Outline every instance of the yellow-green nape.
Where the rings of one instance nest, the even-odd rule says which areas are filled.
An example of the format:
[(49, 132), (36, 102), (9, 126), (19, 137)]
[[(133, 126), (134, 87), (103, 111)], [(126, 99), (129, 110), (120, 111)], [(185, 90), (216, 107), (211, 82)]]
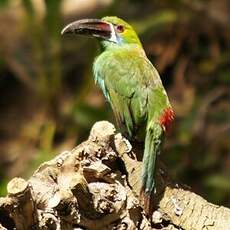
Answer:
[(126, 27), (127, 28), (132, 28), (131, 25), (130, 26), (127, 22), (120, 18), (116, 16), (106, 16), (102, 18), (103, 21), (114, 24), (115, 25), (122, 25)]
[(116, 31), (116, 34), (117, 40), (116, 44), (120, 45), (127, 44), (134, 44), (140, 46), (138, 47), (142, 47), (141, 43), (135, 31), (131, 25), (126, 22), (122, 19), (115, 16), (107, 16), (102, 18), (102, 21), (112, 24), (115, 26), (120, 26), (120, 25), (124, 27), (124, 31), (123, 29), (122, 32)]

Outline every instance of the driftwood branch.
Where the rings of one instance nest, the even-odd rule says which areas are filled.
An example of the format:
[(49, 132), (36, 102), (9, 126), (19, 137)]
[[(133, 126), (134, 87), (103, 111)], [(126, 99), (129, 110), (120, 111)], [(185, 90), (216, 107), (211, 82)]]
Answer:
[(0, 199), (0, 229), (87, 229), (91, 230), (118, 229), (184, 229), (190, 229), (225, 230), (230, 229), (230, 210), (224, 207), (211, 204), (198, 195), (176, 184), (172, 183), (163, 166), (159, 163), (157, 179), (158, 184), (154, 200), (155, 210), (151, 218), (147, 219), (138, 199), (140, 188), (141, 149), (130, 144), (120, 133), (116, 133), (114, 126), (108, 122), (102, 121), (95, 124), (92, 129), (88, 140), (84, 142), (71, 151), (63, 152), (50, 161), (43, 163), (34, 173), (28, 182), (21, 178), (15, 178), (10, 181), (7, 187), (8, 195)]

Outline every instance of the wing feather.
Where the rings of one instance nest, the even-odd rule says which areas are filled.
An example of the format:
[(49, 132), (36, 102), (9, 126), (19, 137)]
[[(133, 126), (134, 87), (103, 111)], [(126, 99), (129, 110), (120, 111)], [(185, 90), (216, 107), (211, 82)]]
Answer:
[[(133, 136), (140, 126), (147, 122), (149, 113), (149, 109), (153, 110), (155, 108), (150, 108), (148, 104), (149, 98), (153, 94), (154, 90), (160, 87), (163, 88), (159, 75), (146, 56), (142, 55), (139, 53), (128, 50), (126, 53), (123, 49), (122, 52), (118, 50), (117, 52), (105, 52), (97, 58), (94, 67), (95, 79), (102, 89), (105, 96), (110, 103), (114, 112), (118, 124), (122, 129), (127, 130), (130, 137)], [(152, 107), (153, 101), (150, 99)]]

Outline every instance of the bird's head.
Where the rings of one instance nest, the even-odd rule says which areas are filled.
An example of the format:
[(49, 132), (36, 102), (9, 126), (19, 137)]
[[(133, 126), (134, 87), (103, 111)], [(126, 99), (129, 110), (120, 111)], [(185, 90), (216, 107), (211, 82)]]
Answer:
[(101, 19), (88, 19), (78, 20), (73, 22), (69, 24), (62, 30), (62, 34), (71, 33), (86, 35), (95, 37), (99, 38), (102, 43), (105, 47), (117, 46), (121, 46), (127, 44), (131, 44), (135, 45), (142, 46), (140, 41), (135, 31), (132, 27), (132, 26), (123, 20), (117, 17), (113, 16), (108, 16)]

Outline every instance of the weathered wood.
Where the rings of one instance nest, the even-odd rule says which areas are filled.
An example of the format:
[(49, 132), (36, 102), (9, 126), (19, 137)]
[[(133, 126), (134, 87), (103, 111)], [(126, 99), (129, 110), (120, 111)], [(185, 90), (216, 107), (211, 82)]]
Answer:
[(14, 222), (16, 229), (36, 229), (38, 225), (38, 218), (36, 206), (32, 197), (31, 190), (30, 186), (28, 182), (21, 178), (14, 178), (8, 183), (7, 188), (8, 194), (8, 198), (11, 199), (10, 203), (7, 207), (8, 210)]
[(164, 168), (159, 163), (157, 178), (157, 189), (154, 198), (155, 210), (150, 221), (146, 217), (138, 199), (140, 191), (140, 175), (142, 163), (140, 157), (143, 151), (131, 145), (120, 133), (116, 133), (114, 126), (110, 122), (102, 121), (95, 124), (92, 129), (88, 140), (84, 142), (71, 151), (66, 151), (58, 155), (53, 159), (42, 164), (28, 181), (18, 178), (11, 180), (7, 186), (8, 195), (0, 200), (0, 229), (43, 229), (87, 229), (91, 230), (128, 229), (158, 229), (173, 230), (178, 229), (199, 230), (204, 229), (213, 230), (230, 229), (230, 210), (210, 203), (187, 189), (172, 183)]

